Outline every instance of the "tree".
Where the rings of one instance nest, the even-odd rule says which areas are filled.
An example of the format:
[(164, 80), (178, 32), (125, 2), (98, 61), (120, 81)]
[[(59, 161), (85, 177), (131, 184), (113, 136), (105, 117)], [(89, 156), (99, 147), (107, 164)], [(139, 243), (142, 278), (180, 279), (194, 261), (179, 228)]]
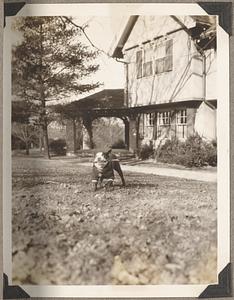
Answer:
[(48, 131), (49, 113), (48, 104), (57, 102), (72, 94), (78, 94), (89, 91), (96, 88), (101, 84), (97, 83), (85, 83), (84, 80), (98, 70), (98, 65), (93, 62), (97, 55), (97, 51), (92, 50), (81, 42), (82, 31), (78, 28), (72, 25), (67, 18), (59, 17), (26, 17), (24, 18), (18, 18), (13, 27), (22, 33), (22, 41), (13, 48), (12, 63), (12, 74), (13, 94), (23, 100), (30, 104), (30, 109), (33, 117), (42, 128), (44, 141), (45, 155), (50, 158), (48, 142)]
[(39, 126), (35, 125), (35, 121), (31, 110), (31, 105), (29, 102), (23, 101), (13, 101), (12, 104), (12, 134), (15, 138), (20, 140), (24, 143), (26, 151), (26, 154), (29, 155), (30, 144), (34, 141), (40, 139), (40, 130)]
[(30, 124), (13, 122), (12, 125), (12, 135), (19, 139), (25, 144), (26, 154), (27, 155), (29, 155), (30, 143), (35, 140), (38, 135), (38, 128)]

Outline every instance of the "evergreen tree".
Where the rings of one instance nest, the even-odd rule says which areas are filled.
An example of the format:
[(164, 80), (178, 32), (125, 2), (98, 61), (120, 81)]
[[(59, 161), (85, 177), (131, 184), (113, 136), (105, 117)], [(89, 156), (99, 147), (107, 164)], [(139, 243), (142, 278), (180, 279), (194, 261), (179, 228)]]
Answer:
[(23, 18), (18, 18), (14, 25), (15, 30), (22, 32), (22, 41), (17, 44), (13, 49), (12, 58), (12, 73), (13, 95), (22, 101), (29, 103), (32, 116), (42, 128), (44, 142), (45, 154), (50, 159), (48, 140), (48, 133), (47, 129), (49, 116), (48, 104), (53, 104), (58, 101), (64, 100), (68, 96), (89, 91), (98, 87), (100, 83), (83, 83), (86, 78), (98, 70), (98, 65), (93, 61), (97, 56), (97, 52), (92, 50), (87, 46), (81, 42), (82, 36), (82, 31), (71, 24), (67, 18), (59, 17), (27, 17)]

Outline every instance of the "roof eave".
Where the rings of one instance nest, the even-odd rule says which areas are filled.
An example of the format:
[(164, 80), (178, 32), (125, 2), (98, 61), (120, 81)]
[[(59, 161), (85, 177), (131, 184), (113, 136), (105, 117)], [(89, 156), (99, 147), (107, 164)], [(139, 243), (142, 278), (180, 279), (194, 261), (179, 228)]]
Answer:
[(131, 16), (130, 16), (127, 22), (124, 26), (123, 28), (124, 28), (121, 34), (115, 38), (113, 42), (109, 51), (109, 55), (113, 57), (119, 58), (123, 58), (123, 55), (122, 50), (137, 20), (139, 16), (137, 15), (133, 15)]

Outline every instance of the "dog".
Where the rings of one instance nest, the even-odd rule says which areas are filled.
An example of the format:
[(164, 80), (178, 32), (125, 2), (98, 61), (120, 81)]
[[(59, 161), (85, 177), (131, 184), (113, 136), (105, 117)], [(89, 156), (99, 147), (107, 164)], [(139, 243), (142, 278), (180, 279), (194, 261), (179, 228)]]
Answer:
[(110, 147), (109, 149), (103, 152), (98, 152), (95, 156), (93, 163), (93, 176), (92, 178), (93, 188), (95, 192), (97, 189), (98, 183), (102, 184), (103, 181), (106, 181), (105, 188), (109, 187), (113, 187), (114, 175), (114, 170), (118, 173), (120, 177), (122, 182), (122, 186), (126, 186), (125, 181), (121, 167), (118, 159), (116, 155), (112, 153), (112, 149)]

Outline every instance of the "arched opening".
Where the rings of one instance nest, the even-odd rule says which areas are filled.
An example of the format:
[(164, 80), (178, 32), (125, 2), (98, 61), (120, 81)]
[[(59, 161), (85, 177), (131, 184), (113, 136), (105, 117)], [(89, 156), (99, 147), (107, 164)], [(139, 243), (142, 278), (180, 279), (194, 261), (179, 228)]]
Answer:
[(100, 117), (102, 118), (97, 118), (93, 120), (92, 125), (93, 136), (94, 148), (99, 149), (103, 148), (104, 145), (111, 145), (113, 148), (118, 149), (127, 149), (128, 147), (128, 143), (126, 143), (125, 136), (125, 124), (123, 120), (123, 119), (115, 117)]

